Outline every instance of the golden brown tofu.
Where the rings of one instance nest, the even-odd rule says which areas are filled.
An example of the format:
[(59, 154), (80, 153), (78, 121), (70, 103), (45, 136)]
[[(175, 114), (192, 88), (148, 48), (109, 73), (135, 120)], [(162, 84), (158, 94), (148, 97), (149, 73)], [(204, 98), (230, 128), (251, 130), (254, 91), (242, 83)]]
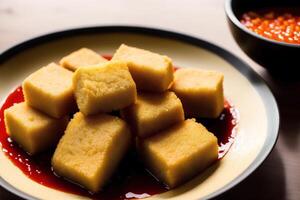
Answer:
[(128, 62), (128, 67), (133, 78), (137, 86), (137, 90), (144, 90), (149, 91), (162, 92), (168, 89), (173, 80), (173, 67), (171, 59), (166, 56), (164, 56), (145, 50), (132, 47), (122, 44), (113, 56), (112, 60), (117, 60), (124, 61)]
[(213, 71), (209, 71), (197, 69), (189, 68), (183, 68), (177, 70), (174, 75), (174, 82), (172, 86), (171, 90), (175, 92), (182, 102), (186, 116), (187, 117), (192, 117), (217, 118), (223, 110), (224, 106), (223, 83), (223, 74)]
[(68, 125), (64, 135), (60, 141), (55, 151), (52, 161), (53, 168), (56, 173), (73, 181), (83, 186), (93, 192), (98, 192), (109, 179), (114, 172), (118, 164), (129, 147), (131, 139), (131, 134), (125, 122), (118, 117), (102, 114), (85, 117), (82, 113), (78, 112)]
[(46, 115), (30, 107), (24, 103), (15, 104), (11, 107), (5, 110), (4, 114), (5, 116), (5, 123), (6, 129), (12, 139), (18, 143), (24, 150), (31, 154), (35, 154), (48, 149), (49, 148), (56, 145), (60, 138), (63, 134), (68, 122), (68, 117), (66, 116), (60, 119), (53, 118)]
[(74, 71), (78, 69), (79, 67), (83, 67), (85, 66), (101, 64), (107, 62), (107, 59), (106, 59), (98, 54), (92, 50), (87, 48), (82, 48), (78, 50), (73, 52), (70, 54), (62, 58), (59, 63), (60, 63), (60, 65), (72, 71)]
[(162, 93), (140, 93), (137, 99), (137, 103), (130, 106), (121, 111), (121, 115), (130, 125), (136, 134), (140, 137), (146, 137), (166, 128), (173, 124), (184, 120), (184, 113), (183, 108), (181, 102), (173, 92), (166, 92)]
[(76, 109), (76, 104), (75, 99), (73, 94), (72, 81), (72, 72), (69, 71), (59, 66), (54, 63), (50, 63), (50, 64), (40, 69), (33, 73), (24, 80), (23, 85), (23, 89), (25, 100), (27, 104), (51, 116), (56, 118), (60, 118), (68, 114)]
[(155, 176), (172, 188), (188, 180), (212, 164), (218, 157), (218, 149), (217, 138), (202, 125), (193, 119), (188, 119), (169, 128), (151, 137), (144, 139), (140, 139), (137, 141), (138, 149), (147, 166)]
[(74, 73), (73, 80), (73, 85), (76, 99), (79, 109), (82, 113), (86, 115), (95, 114), (101, 112), (110, 112), (116, 110), (121, 109), (135, 103), (137, 94), (136, 90), (136, 86), (131, 76), (126, 63), (118, 61), (111, 61), (102, 65), (80, 68)]

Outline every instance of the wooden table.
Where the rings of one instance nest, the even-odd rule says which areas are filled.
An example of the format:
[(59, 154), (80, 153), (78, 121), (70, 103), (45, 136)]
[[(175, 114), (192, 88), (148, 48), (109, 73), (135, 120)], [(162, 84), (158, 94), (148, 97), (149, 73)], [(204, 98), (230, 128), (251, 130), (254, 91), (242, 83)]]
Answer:
[[(35, 36), (53, 31), (76, 27), (96, 25), (135, 25), (155, 27), (177, 31), (193, 35), (212, 42), (232, 52), (250, 64), (268, 83), (275, 95), (279, 105), (281, 121), (280, 134), (277, 144), (273, 151), (265, 162), (255, 172), (239, 185), (222, 196), (223, 199), (300, 199), (300, 119), (299, 115), (300, 109), (300, 83), (299, 79), (295, 81), (282, 81), (269, 75), (267, 71), (250, 60), (238, 47), (231, 35), (227, 26), (222, 0), (188, 0), (184, 1), (164, 0), (115, 0), (105, 1), (93, 0), (85, 1), (75, 0), (53, 1), (48, 0), (40, 1), (29, 0), (25, 1), (21, 0), (1, 0), (0, 5), (0, 51), (1, 51), (17, 43)], [(0, 199), (5, 199), (9, 200), (18, 198), (1, 188), (0, 191)]]

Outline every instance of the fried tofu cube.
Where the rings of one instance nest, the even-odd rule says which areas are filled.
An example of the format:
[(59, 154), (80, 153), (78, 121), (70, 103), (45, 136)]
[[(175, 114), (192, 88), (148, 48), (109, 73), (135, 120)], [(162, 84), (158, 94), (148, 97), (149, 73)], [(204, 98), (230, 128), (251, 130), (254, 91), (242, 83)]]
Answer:
[(133, 78), (137, 86), (137, 90), (142, 90), (158, 92), (162, 92), (168, 89), (173, 80), (173, 67), (171, 59), (166, 56), (161, 55), (145, 50), (132, 47), (122, 44), (113, 56), (112, 60), (117, 60), (124, 61), (128, 62), (128, 67)]
[(72, 81), (72, 75), (73, 73), (69, 71), (54, 63), (50, 63), (49, 65), (45, 66), (33, 73), (24, 80), (23, 85), (23, 89), (25, 100), (27, 104), (51, 116), (56, 118), (60, 118), (72, 112), (76, 109), (76, 104), (75, 99), (73, 94)]
[(135, 103), (137, 94), (136, 86), (132, 78), (127, 66), (126, 62), (114, 61), (116, 62), (111, 61), (102, 65), (80, 68), (74, 73), (73, 80), (73, 85), (76, 99), (79, 109), (82, 113), (86, 115), (95, 114), (101, 112), (109, 112), (120, 109), (124, 108), (134, 103)]
[(56, 145), (60, 138), (63, 134), (66, 127), (68, 123), (68, 117), (66, 116), (60, 119), (53, 118), (46, 115), (37, 110), (33, 109), (23, 102), (24, 103), (15, 104), (9, 108), (4, 111), (5, 121), (5, 126), (7, 131), (11, 138), (15, 141), (26, 151), (31, 154), (35, 154), (48, 149), (49, 148)]
[(99, 191), (108, 180), (114, 172), (117, 166), (129, 147), (131, 140), (131, 134), (125, 122), (117, 117), (104, 114), (89, 116), (85, 116), (78, 111), (68, 125), (64, 135), (60, 141), (55, 151), (52, 161), (53, 168), (56, 173), (73, 181), (83, 186), (93, 192)]
[(182, 105), (180, 99), (172, 92), (166, 92), (162, 93), (142, 93), (138, 95), (137, 102), (121, 111), (121, 115), (130, 125), (136, 134), (140, 137), (146, 137), (151, 135), (170, 126), (171, 125), (184, 120), (184, 113)]
[(220, 115), (224, 107), (223, 81), (223, 74), (218, 72), (189, 68), (183, 68), (177, 70), (174, 75), (174, 82), (171, 88), (181, 100), (183, 104), (184, 110), (187, 117), (191, 117), (216, 118)]
[(137, 142), (138, 150), (141, 154), (144, 160), (146, 165), (155, 176), (166, 184), (171, 188), (173, 188), (190, 179), (209, 166), (218, 159), (218, 149), (217, 138), (202, 125), (193, 119), (188, 119), (169, 128), (151, 137), (144, 139), (139, 139)]
[(107, 62), (108, 60), (103, 57), (92, 50), (87, 48), (82, 48), (78, 50), (73, 52), (70, 54), (62, 58), (59, 63), (60, 63), (60, 65), (72, 71), (74, 71), (81, 67), (93, 65), (95, 65)]

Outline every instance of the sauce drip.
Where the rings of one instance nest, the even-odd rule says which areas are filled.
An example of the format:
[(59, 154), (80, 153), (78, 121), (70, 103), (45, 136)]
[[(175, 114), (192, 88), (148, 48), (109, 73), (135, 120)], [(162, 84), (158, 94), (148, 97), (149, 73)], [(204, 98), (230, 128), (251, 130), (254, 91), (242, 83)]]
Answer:
[[(2, 150), (10, 160), (16, 166), (29, 178), (34, 181), (47, 187), (70, 193), (88, 197), (93, 199), (110, 200), (120, 200), (138, 198), (143, 198), (168, 191), (167, 187), (152, 176), (150, 174), (138, 160), (137, 156), (133, 150), (129, 152), (121, 163), (117, 171), (105, 188), (101, 192), (94, 194), (89, 193), (87, 190), (56, 175), (53, 171), (51, 165), (51, 158), (54, 152), (54, 149), (48, 151), (35, 156), (30, 156), (18, 146), (18, 144), (11, 140), (5, 129), (4, 116), (4, 110), (16, 103), (23, 102), (24, 100), (22, 89), (23, 88), (19, 87), (9, 95), (0, 110), (0, 145)], [(237, 111), (231, 104), (226, 101), (224, 109), (218, 119), (196, 119), (208, 128), (208, 130), (214, 133), (218, 139), (219, 149), (219, 159), (225, 156), (233, 142), (236, 134), (236, 130), (238, 121)], [(104, 57), (110, 58), (108, 55)]]

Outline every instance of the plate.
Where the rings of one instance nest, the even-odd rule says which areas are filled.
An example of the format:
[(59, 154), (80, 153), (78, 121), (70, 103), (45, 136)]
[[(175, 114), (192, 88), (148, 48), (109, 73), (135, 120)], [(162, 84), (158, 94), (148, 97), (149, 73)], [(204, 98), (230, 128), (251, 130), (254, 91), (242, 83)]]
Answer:
[[(226, 98), (238, 109), (240, 117), (238, 131), (233, 145), (225, 157), (189, 182), (177, 188), (161, 194), (150, 197), (149, 199), (206, 199), (215, 197), (235, 186), (249, 175), (264, 161), (271, 151), (277, 140), (279, 124), (279, 116), (277, 104), (269, 88), (259, 76), (244, 62), (229, 52), (215, 45), (195, 37), (164, 30), (141, 27), (117, 26), (107, 26), (103, 27), (91, 27), (67, 30), (48, 34), (26, 41), (3, 52), (0, 56), (0, 98), (2, 103), (9, 93), (22, 83), (23, 79), (37, 69), (53, 61), (57, 62), (63, 55), (82, 47), (88, 47), (102, 54), (113, 54), (120, 44), (124, 43), (167, 55), (172, 58), (175, 65), (183, 67), (192, 67), (219, 71), (224, 73), (224, 90)], [(81, 199), (85, 198), (46, 187), (35, 182), (25, 176), (17, 167), (13, 165), (3, 152), (0, 152), (0, 185), (15, 194), (26, 199), (54, 199), (58, 200), (69, 199)]]

